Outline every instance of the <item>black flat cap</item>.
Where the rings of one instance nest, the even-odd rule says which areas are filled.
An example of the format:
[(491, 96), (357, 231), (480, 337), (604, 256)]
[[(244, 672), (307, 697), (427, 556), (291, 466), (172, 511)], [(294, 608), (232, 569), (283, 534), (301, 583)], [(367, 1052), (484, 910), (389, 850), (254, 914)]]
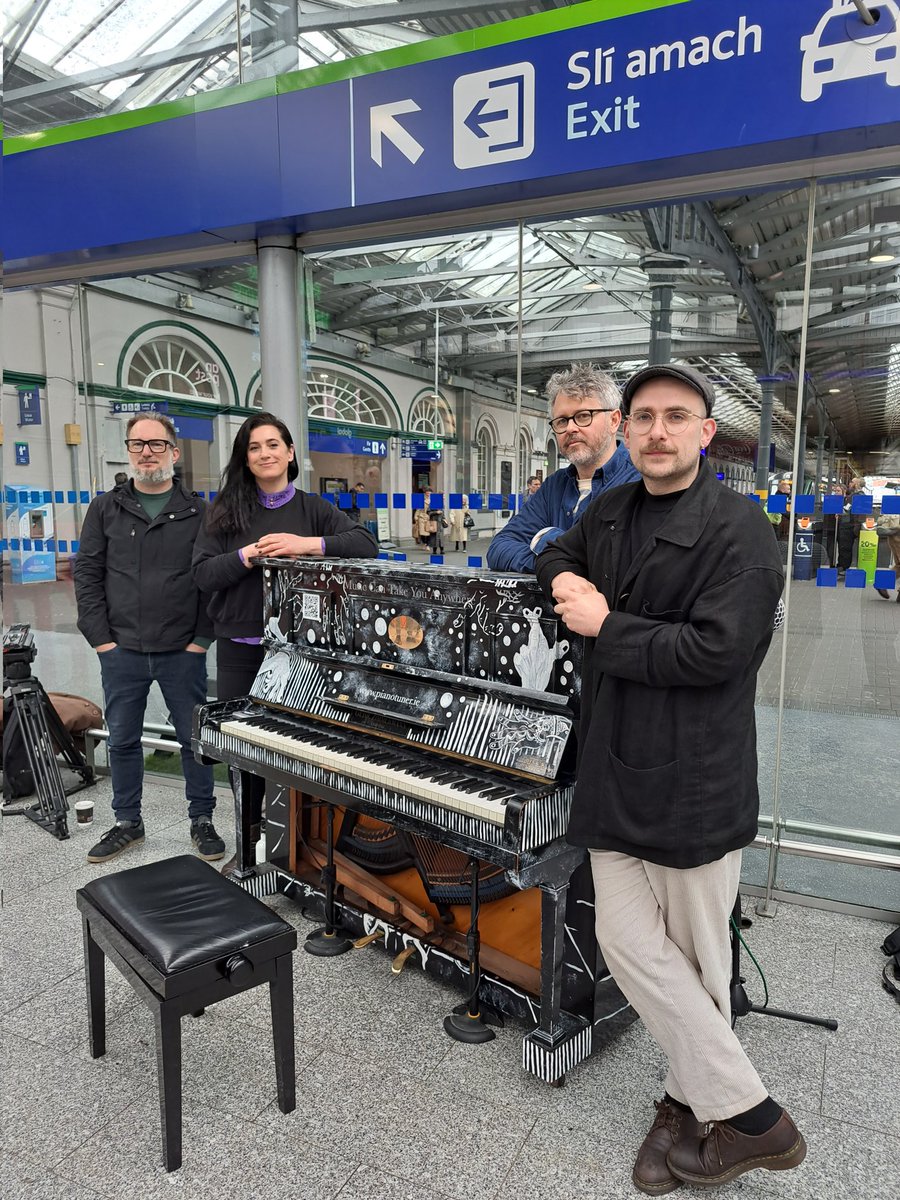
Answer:
[(623, 389), (623, 408), (626, 416), (629, 411), (632, 399), (639, 388), (648, 381), (659, 378), (670, 378), (686, 385), (699, 394), (705, 403), (707, 417), (711, 416), (716, 396), (713, 386), (704, 375), (691, 366), (684, 364), (669, 363), (649, 366), (638, 371), (627, 381)]

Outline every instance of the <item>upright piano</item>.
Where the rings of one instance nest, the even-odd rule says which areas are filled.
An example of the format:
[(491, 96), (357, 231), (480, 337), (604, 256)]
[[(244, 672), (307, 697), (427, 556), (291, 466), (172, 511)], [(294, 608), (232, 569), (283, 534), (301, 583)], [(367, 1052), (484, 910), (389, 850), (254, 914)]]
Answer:
[[(523, 1067), (552, 1084), (635, 1017), (605, 968), (594, 934), (593, 890), (585, 852), (564, 842), (572, 796), (581, 645), (558, 621), (533, 577), (381, 561), (263, 559), (266, 655), (248, 697), (202, 705), (195, 712), (193, 748), (199, 756), (229, 764), (236, 795), (237, 882), (260, 896), (280, 891), (305, 903), (321, 897), (325, 852), (323, 804), (330, 807), (338, 829), (334, 852), (340, 925), (367, 940), (380, 940), (401, 964), (407, 960), (465, 990), (471, 977), (467, 949), (469, 886), (478, 880), (481, 994), (488, 1007), (524, 1020)], [(267, 781), (265, 863), (255, 864), (240, 774), (260, 775)]]

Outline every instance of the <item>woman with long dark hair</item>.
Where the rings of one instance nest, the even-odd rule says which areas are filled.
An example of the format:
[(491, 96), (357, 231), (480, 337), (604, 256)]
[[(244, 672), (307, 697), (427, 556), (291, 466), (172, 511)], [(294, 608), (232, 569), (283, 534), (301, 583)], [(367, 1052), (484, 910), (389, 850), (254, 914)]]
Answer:
[[(293, 481), (299, 475), (292, 436), (282, 420), (265, 411), (248, 418), (238, 430), (217, 497), (208, 510), (205, 527), (195, 541), (192, 569), (195, 582), (209, 598), (208, 608), (217, 641), (217, 698), (221, 700), (248, 694), (263, 659), (263, 571), (250, 560), (261, 556), (376, 557), (378, 544), (367, 530), (322, 498), (295, 490)], [(259, 839), (265, 781), (245, 774), (243, 782), (244, 800), (250, 804), (252, 842)], [(227, 874), (234, 866), (234, 859), (223, 870)]]

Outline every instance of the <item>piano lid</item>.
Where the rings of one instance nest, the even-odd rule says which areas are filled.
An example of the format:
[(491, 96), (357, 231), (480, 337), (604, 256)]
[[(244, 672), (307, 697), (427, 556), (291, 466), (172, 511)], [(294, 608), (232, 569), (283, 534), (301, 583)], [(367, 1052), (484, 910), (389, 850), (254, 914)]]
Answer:
[(578, 709), (582, 641), (562, 626), (534, 576), (475, 571), (462, 568), (367, 560), (291, 560), (262, 558), (265, 586), (265, 640), (270, 648), (285, 644), (366, 657), (387, 667), (409, 667), (564, 696)]

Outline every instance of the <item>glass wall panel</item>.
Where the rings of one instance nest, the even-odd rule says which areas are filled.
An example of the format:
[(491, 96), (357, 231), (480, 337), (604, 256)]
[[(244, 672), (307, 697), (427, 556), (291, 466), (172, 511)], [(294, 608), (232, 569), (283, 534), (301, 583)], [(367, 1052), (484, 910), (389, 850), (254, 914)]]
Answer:
[[(777, 629), (758, 679), (757, 715), (763, 836), (775, 817), (782, 838), (895, 853), (900, 824), (896, 794), (899, 605), (891, 550), (900, 492), (900, 325), (898, 287), (900, 187), (894, 178), (820, 182), (815, 193), (810, 283), (806, 285), (809, 187), (551, 219), (320, 251), (304, 257), (305, 344), (300, 388), (309, 424), (310, 487), (356, 509), (389, 551), (426, 557), (434, 548), (413, 541), (412, 502), (426, 487), (444, 497), (478, 496), (475, 524), (461, 550), (480, 557), (517, 503), (528, 475), (547, 475), (566, 462), (547, 426), (546, 383), (553, 371), (574, 361), (595, 361), (620, 384), (646, 362), (686, 361), (708, 374), (717, 388), (717, 431), (707, 457), (724, 484), (765, 506), (788, 576), (786, 623)], [(181, 474), (200, 493), (214, 491), (235, 431), (247, 412), (267, 405), (260, 361), (256, 262), (17, 293), (7, 299), (4, 315), (4, 424), (14, 429), (30, 396), (41, 404), (45, 421), (7, 440), (5, 483), (42, 499), (6, 514), (8, 536), (43, 544), (28, 570), (48, 573), (41, 591), (26, 584), (23, 558), (7, 595), (15, 620), (33, 621), (57, 663), (70, 662), (74, 676), (50, 680), (56, 689), (84, 692), (91, 665), (52, 640), (75, 635), (69, 566), (86, 504), (129, 465), (122, 445), (126, 418), (141, 403), (163, 406), (183, 423)], [(781, 854), (776, 864), (763, 848), (746, 853), (744, 881), (841, 901), (900, 909), (896, 874)], [(28, 444), (26, 460), (12, 459), (14, 440)]]
[[(900, 837), (897, 769), (900, 744), (900, 607), (896, 573), (900, 562), (900, 208), (900, 179), (884, 177), (820, 182), (816, 191), (807, 331), (806, 389), (798, 451), (791, 464), (790, 506), (794, 507), (784, 690), (778, 797), (784, 839), (871, 853), (897, 853)], [(777, 888), (895, 911), (900, 907), (900, 883), (895, 872), (781, 854), (773, 879)], [(779, 278), (779, 303), (802, 333), (804, 262), (797, 261)], [(761, 877), (765, 855), (757, 854), (753, 872)]]
[[(476, 524), (464, 545), (470, 555), (482, 555), (491, 536), (515, 507), (515, 494), (535, 467), (545, 468), (546, 412), (536, 389), (516, 390), (519, 229), (512, 226), (317, 252), (305, 256), (310, 336), (306, 377), (313, 490), (341, 492), (360, 483), (373, 500), (379, 491), (389, 499), (378, 530), (382, 542), (402, 551), (420, 552), (412, 540), (412, 512), (393, 503), (394, 496), (412, 497), (428, 488), (453, 505), (461, 495), (478, 496)], [(459, 541), (446, 535), (444, 544), (455, 550)]]
[[(35, 672), (48, 690), (81, 694), (103, 705), (96, 656), (77, 630), (72, 567), (86, 510), (94, 497), (115, 487), (118, 475), (130, 476), (133, 465), (124, 446), (127, 424), (132, 415), (166, 413), (177, 427), (180, 456), (174, 469), (187, 487), (205, 497), (215, 492), (236, 428), (260, 387), (255, 263), (232, 263), (225, 266), (19, 291), (4, 296), (2, 422), (8, 433), (4, 448), (4, 533), (10, 549), (4, 554), (4, 622), (30, 624), (38, 651)], [(154, 689), (146, 720), (166, 724), (168, 712)], [(215, 677), (214, 654), (210, 654), (210, 675)]]

